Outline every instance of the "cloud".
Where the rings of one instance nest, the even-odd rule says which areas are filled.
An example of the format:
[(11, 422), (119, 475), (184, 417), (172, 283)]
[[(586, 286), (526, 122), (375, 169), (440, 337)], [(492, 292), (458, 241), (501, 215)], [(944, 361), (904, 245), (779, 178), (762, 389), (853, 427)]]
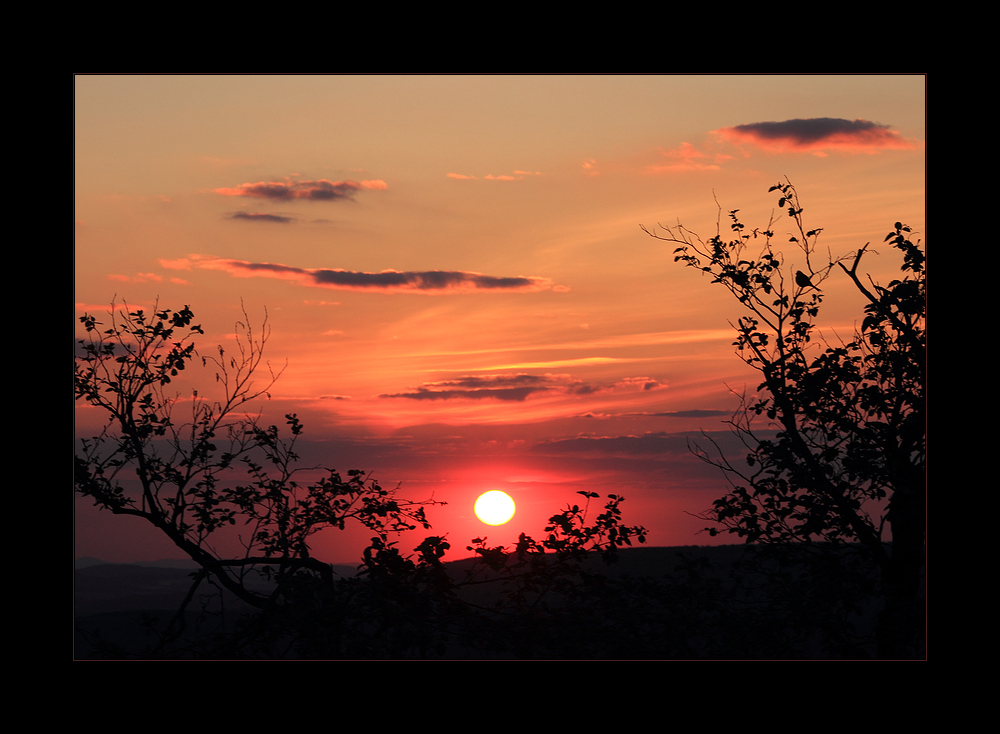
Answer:
[(419, 400), (480, 399), (492, 399), (522, 402), (531, 394), (552, 389), (548, 383), (552, 377), (526, 374), (512, 374), (510, 375), (464, 376), (451, 380), (429, 383), (410, 392), (380, 395), (381, 398), (405, 398)]
[(303, 199), (313, 201), (330, 201), (351, 199), (358, 190), (384, 190), (388, 188), (383, 180), (367, 180), (358, 182), (349, 180), (335, 182), (325, 179), (310, 181), (286, 181), (246, 183), (230, 188), (215, 188), (215, 193), (226, 196), (282, 200)]
[(389, 292), (408, 292), (434, 294), (480, 291), (533, 292), (553, 289), (552, 281), (546, 278), (522, 276), (493, 276), (467, 271), (404, 271), (386, 270), (376, 273), (350, 271), (339, 269), (306, 269), (275, 263), (258, 263), (200, 255), (193, 255), (180, 260), (160, 260), (162, 267), (174, 269), (186, 269), (197, 268), (223, 271), (234, 277), (268, 277), (292, 281), (304, 286), (351, 290)]
[(464, 376), (451, 380), (432, 384), (473, 388), (489, 388), (519, 386), (539, 386), (550, 380), (552, 376), (547, 375), (543, 376), (523, 373), (517, 374), (509, 374), (478, 376), (479, 375)]
[(179, 270), (191, 270), (191, 261), (187, 258), (181, 258), (174, 260), (163, 259), (161, 258), (158, 263), (166, 269)]
[[(536, 171), (514, 170), (513, 175), (507, 174), (502, 174), (498, 175), (488, 174), (482, 176), (482, 180), (507, 181), (515, 181), (522, 180), (527, 176), (538, 176), (542, 175), (540, 171)], [(479, 180), (478, 176), (457, 173), (453, 172), (448, 172), (446, 177), (458, 180)]]
[(772, 153), (809, 153), (823, 158), (831, 152), (866, 153), (874, 154), (884, 150), (907, 150), (919, 147), (921, 142), (905, 139), (889, 126), (860, 119), (850, 120), (839, 118), (811, 118), (771, 122), (750, 123), (711, 131), (708, 139), (698, 146), (684, 141), (674, 149), (659, 149), (660, 160), (645, 167), (646, 174), (678, 173), (702, 171), (716, 171), (735, 158), (722, 147), (740, 147), (745, 155), (749, 155), (748, 147)]
[(549, 388), (537, 387), (490, 388), (467, 390), (431, 390), (420, 386), (415, 392), (379, 395), (380, 398), (405, 398), (421, 400), (476, 399), (493, 399), (522, 402), (531, 394)]
[(688, 435), (669, 434), (662, 431), (638, 436), (582, 436), (566, 439), (555, 439), (536, 444), (532, 449), (538, 452), (566, 454), (590, 454), (594, 452), (622, 455), (640, 455), (685, 454), (689, 452)]
[(615, 384), (616, 388), (626, 388), (639, 389), (643, 391), (648, 391), (665, 388), (666, 385), (653, 378), (647, 377), (628, 377)]
[[(113, 281), (127, 283), (161, 283), (165, 281), (164, 277), (155, 273), (137, 273), (131, 276), (122, 274), (108, 274), (107, 279)], [(166, 279), (166, 282), (181, 285), (188, 285), (187, 281), (180, 278), (172, 277)]]
[(294, 220), (290, 217), (272, 214), (258, 213), (236, 212), (229, 217), (233, 219), (239, 219), (251, 221), (258, 221), (282, 223), (288, 223)]
[(597, 413), (592, 411), (582, 414), (581, 417), (597, 419), (618, 419), (624, 417), (640, 417), (685, 418), (731, 417), (733, 411), (695, 409), (691, 410), (651, 412), (647, 411), (637, 412)]
[(713, 131), (716, 136), (732, 144), (753, 146), (772, 153), (793, 152), (807, 152), (822, 156), (829, 150), (848, 152), (876, 153), (881, 150), (909, 150), (918, 146), (914, 141), (905, 139), (889, 126), (861, 119), (825, 118), (794, 119), (776, 122), (762, 122), (739, 125)]
[(161, 282), (164, 280), (162, 276), (154, 273), (137, 273), (131, 276), (120, 274), (111, 274), (107, 276), (109, 280), (131, 283)]
[(574, 396), (589, 395), (601, 392), (645, 390), (660, 388), (665, 386), (650, 378), (626, 378), (610, 386), (586, 383), (566, 374), (551, 374), (537, 375), (526, 373), (488, 375), (467, 375), (444, 381), (427, 383), (409, 392), (379, 395), (383, 398), (407, 398), (421, 400), (473, 399), (494, 399), (510, 401), (523, 401), (533, 394), (542, 392)]
[(655, 173), (704, 170), (719, 170), (721, 162), (732, 159), (732, 155), (718, 154), (711, 155), (696, 148), (688, 142), (683, 142), (678, 148), (670, 150), (660, 150), (665, 162), (649, 165), (646, 169), (647, 173)]

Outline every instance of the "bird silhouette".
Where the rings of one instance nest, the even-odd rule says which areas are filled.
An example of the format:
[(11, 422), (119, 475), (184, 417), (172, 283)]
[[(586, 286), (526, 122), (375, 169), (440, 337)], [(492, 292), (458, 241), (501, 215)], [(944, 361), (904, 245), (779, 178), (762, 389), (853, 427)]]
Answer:
[(800, 270), (796, 272), (795, 279), (796, 284), (800, 287), (805, 288), (811, 287), (820, 290), (820, 289), (812, 284), (809, 276)]

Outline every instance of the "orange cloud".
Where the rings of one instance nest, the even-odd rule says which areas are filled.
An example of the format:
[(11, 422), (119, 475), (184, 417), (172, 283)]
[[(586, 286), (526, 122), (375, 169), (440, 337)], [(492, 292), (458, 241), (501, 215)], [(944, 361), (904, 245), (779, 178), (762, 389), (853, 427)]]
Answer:
[[(536, 170), (535, 172), (520, 170), (514, 170), (513, 175), (505, 174), (498, 175), (488, 174), (482, 177), (485, 180), (511, 181), (522, 180), (526, 176), (537, 176), (542, 174)], [(460, 180), (478, 180), (478, 176), (449, 172), (446, 176), (453, 179)]]
[(191, 261), (187, 258), (181, 258), (174, 260), (161, 259), (159, 259), (159, 264), (166, 269), (179, 270), (191, 270)]
[(882, 150), (908, 150), (917, 147), (917, 143), (904, 138), (889, 126), (861, 119), (851, 120), (839, 118), (812, 118), (770, 122), (751, 123), (717, 130), (712, 133), (717, 137), (735, 145), (749, 145), (772, 153), (805, 152), (824, 157), (828, 151), (875, 153)]
[(697, 149), (688, 142), (683, 142), (677, 149), (660, 151), (667, 162), (648, 166), (645, 170), (649, 173), (656, 173), (701, 170), (716, 170), (720, 168), (718, 162), (731, 159), (731, 156), (719, 154), (712, 156)]
[(163, 282), (163, 277), (154, 273), (137, 273), (133, 276), (130, 276), (118, 274), (111, 274), (107, 276), (109, 280), (132, 283)]

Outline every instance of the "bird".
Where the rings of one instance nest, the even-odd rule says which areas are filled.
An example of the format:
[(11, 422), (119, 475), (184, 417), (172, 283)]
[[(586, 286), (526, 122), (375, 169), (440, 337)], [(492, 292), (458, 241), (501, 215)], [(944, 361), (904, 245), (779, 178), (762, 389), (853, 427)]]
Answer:
[(807, 288), (809, 287), (816, 288), (816, 290), (820, 290), (819, 288), (813, 285), (811, 281), (809, 276), (800, 270), (796, 272), (795, 281), (798, 286), (802, 288)]

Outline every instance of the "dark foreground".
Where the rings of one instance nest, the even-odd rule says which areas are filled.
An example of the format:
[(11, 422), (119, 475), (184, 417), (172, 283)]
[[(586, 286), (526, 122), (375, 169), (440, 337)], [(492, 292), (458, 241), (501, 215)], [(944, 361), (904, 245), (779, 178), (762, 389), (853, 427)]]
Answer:
[[(509, 578), (468, 560), (444, 564), (439, 572), (404, 578), (359, 578), (344, 566), (333, 589), (303, 588), (307, 603), (254, 613), (220, 592), (202, 593), (188, 603), (184, 616), (176, 613), (191, 584), (191, 569), (104, 564), (77, 569), (75, 584), (75, 659), (415, 659), (865, 659), (875, 657), (875, 622), (879, 607), (877, 576), (850, 547), (749, 548), (743, 545), (620, 550), (617, 563), (609, 564), (594, 556), (568, 568), (538, 568)], [(923, 658), (923, 647), (911, 656)]]

